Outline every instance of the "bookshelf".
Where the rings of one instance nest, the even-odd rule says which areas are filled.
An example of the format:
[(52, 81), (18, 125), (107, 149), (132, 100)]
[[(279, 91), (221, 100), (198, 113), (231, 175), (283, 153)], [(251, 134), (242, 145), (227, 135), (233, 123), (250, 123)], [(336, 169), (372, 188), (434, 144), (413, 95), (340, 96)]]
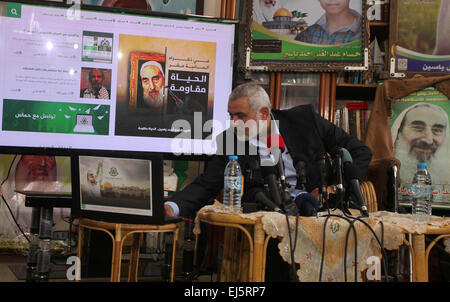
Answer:
[(331, 103), (335, 104), (333, 114), (330, 120), (345, 130), (349, 133), (354, 135), (363, 141), (368, 120), (370, 116), (376, 94), (377, 88), (383, 81), (386, 77), (388, 69), (389, 35), (389, 4), (382, 4), (381, 20), (373, 20), (368, 22), (368, 36), (370, 60), (369, 70), (364, 72), (336, 72), (336, 78), (334, 99)]

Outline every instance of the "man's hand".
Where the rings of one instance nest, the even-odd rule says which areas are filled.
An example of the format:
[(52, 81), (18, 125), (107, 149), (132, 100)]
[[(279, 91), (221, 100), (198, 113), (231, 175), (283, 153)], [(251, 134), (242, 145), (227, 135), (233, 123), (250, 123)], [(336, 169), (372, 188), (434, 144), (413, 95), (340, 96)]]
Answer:
[[(319, 192), (319, 188), (316, 188), (310, 193), (315, 196), (318, 201), (320, 197)], [(333, 186), (328, 186), (327, 189), (327, 193), (330, 194), (334, 194), (335, 192), (335, 187)], [(324, 202), (326, 202), (325, 199)]]
[(165, 212), (165, 216), (175, 216), (172, 207), (166, 204), (164, 206)]

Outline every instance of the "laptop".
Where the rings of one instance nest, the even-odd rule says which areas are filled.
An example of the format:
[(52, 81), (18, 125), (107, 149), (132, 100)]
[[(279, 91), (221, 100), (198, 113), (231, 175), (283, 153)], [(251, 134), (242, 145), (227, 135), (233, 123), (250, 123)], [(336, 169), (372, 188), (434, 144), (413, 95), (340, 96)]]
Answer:
[(72, 211), (74, 216), (82, 217), (109, 222), (133, 224), (153, 224), (158, 225), (182, 221), (177, 217), (165, 217), (163, 193), (163, 159), (160, 155), (151, 153), (102, 151), (97, 151), (90, 154), (81, 154), (72, 159), (72, 165), (74, 173), (73, 184), (74, 207)]
[(93, 119), (92, 115), (86, 114), (77, 114), (76, 120), (76, 124), (73, 130), (73, 132), (87, 133), (94, 133), (95, 131), (92, 125), (92, 121)]

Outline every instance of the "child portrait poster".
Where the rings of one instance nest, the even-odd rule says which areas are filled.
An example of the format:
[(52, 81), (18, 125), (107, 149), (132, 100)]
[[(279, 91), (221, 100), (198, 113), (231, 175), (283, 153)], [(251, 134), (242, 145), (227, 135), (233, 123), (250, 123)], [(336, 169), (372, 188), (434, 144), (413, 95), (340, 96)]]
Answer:
[[(364, 49), (367, 33), (364, 29), (366, 4), (360, 0), (342, 0), (332, 3), (326, 0), (309, 0), (305, 1), (295, 0), (278, 0), (274, 1), (260, 0), (253, 0), (247, 7), (247, 12), (250, 20), (248, 34), (251, 38), (247, 40), (247, 47), (251, 47), (251, 55), (252, 65), (265, 65), (271, 70), (301, 71), (308, 70), (317, 71), (335, 69), (340, 70), (347, 66), (362, 66), (364, 58)], [(333, 20), (332, 15), (340, 19), (339, 24)]]

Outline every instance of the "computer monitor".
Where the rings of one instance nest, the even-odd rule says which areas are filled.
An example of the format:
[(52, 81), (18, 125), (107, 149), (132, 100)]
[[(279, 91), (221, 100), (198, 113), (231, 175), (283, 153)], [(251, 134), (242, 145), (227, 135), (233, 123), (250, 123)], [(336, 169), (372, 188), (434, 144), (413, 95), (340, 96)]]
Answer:
[(73, 217), (81, 217), (110, 222), (136, 224), (162, 224), (166, 223), (164, 212), (163, 189), (163, 160), (161, 155), (152, 153), (110, 152), (97, 152), (84, 152), (72, 157), (72, 163), (73, 178), (72, 185), (73, 204), (72, 213)]
[[(205, 156), (216, 154), (215, 137), (228, 127), (227, 101), (232, 88), (235, 42), (235, 20), (226, 20), (203, 16), (173, 14), (82, 5), (76, 9), (62, 2), (36, 1), (0, 1), (0, 126), (0, 152), (12, 151), (16, 153), (32, 152), (36, 149), (59, 149), (50, 152), (64, 155), (78, 149), (97, 150), (159, 152), (169, 155), (174, 154)], [(79, 131), (75, 126), (78, 121), (79, 114), (90, 114), (92, 124), (90, 130)]]

